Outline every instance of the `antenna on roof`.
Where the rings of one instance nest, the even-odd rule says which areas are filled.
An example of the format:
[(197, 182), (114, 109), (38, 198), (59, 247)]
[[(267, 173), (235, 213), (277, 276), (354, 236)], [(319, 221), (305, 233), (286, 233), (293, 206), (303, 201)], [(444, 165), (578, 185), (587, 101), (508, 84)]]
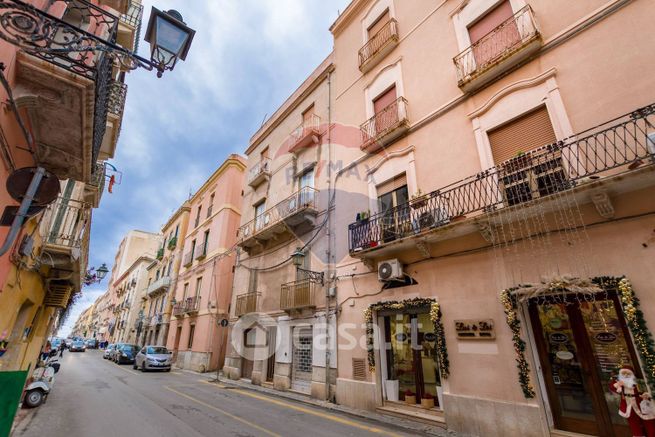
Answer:
[(263, 126), (266, 121), (268, 114), (266, 113), (262, 121), (261, 126)]

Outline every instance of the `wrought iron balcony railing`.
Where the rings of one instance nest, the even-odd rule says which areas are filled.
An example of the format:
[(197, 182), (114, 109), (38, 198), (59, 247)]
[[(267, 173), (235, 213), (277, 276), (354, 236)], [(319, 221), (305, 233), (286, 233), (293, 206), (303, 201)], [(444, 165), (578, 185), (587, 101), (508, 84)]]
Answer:
[(318, 195), (319, 191), (313, 188), (305, 187), (290, 196), (286, 199), (274, 206), (244, 225), (239, 230), (239, 240), (243, 241), (259, 234), (295, 214), (308, 209), (317, 210)]
[(246, 293), (236, 297), (236, 301), (235, 316), (240, 317), (247, 314), (257, 312), (258, 308), (258, 302), (261, 296), (261, 293)]
[(173, 316), (177, 317), (182, 316), (185, 312), (185, 303), (184, 301), (174, 304), (172, 312), (173, 312)]
[(369, 40), (359, 51), (359, 67), (363, 72), (377, 57), (382, 55), (389, 47), (392, 47), (399, 42), (399, 36), (397, 26), (397, 22), (395, 19), (391, 19), (375, 34)]
[(191, 252), (186, 253), (184, 257), (183, 264), (186, 267), (191, 266), (193, 263), (193, 251), (189, 251)]
[(256, 163), (254, 167), (250, 169), (248, 179), (248, 184), (253, 187), (256, 187), (268, 177), (270, 177), (271, 171), (271, 158), (263, 158), (258, 162)]
[(81, 248), (86, 234), (88, 230), (91, 213), (91, 208), (87, 203), (76, 200), (63, 198), (59, 198), (45, 209), (40, 226), (41, 235), (43, 236), (45, 244), (52, 246), (61, 247), (71, 249), (77, 249)]
[(503, 61), (540, 36), (530, 6), (525, 6), (510, 18), (492, 30), (486, 35), (456, 56), (454, 62), (456, 66), (458, 80), (460, 87), (469, 80)]
[(349, 248), (351, 253), (372, 249), (403, 238), (423, 234), (458, 220), (529, 202), (536, 202), (551, 195), (575, 188), (596, 179), (633, 171), (641, 166), (653, 164), (655, 157), (655, 103), (583, 132), (568, 139), (522, 154), (499, 165), (396, 207), (349, 225)]
[(143, 6), (142, 4), (132, 1), (130, 1), (128, 9), (126, 13), (121, 15), (120, 22), (131, 27), (135, 29), (134, 40), (133, 42), (134, 46), (134, 52), (138, 52), (138, 48), (140, 37), (141, 30), (142, 26)]
[(186, 298), (185, 303), (185, 313), (195, 313), (199, 311), (200, 307), (200, 302), (201, 296), (193, 296), (195, 297), (190, 297)]
[(360, 126), (362, 141), (361, 149), (370, 152), (374, 151), (385, 145), (404, 131), (409, 126), (409, 122), (407, 110), (407, 101), (404, 97), (400, 97), (376, 114)]
[(309, 278), (292, 282), (281, 285), (280, 305), (280, 309), (285, 310), (290, 310), (314, 307), (316, 306), (315, 301), (316, 290), (321, 284)]
[(88, 185), (95, 187), (99, 193), (103, 193), (106, 180), (106, 167), (104, 162), (96, 162), (89, 181)]
[(111, 80), (109, 86), (109, 91), (107, 104), (108, 112), (118, 117), (122, 117), (124, 110), (127, 92), (128, 88), (127, 84), (115, 80)]
[(308, 146), (313, 143), (318, 141), (318, 136), (320, 133), (321, 118), (313, 113), (306, 119), (295, 129), (291, 132), (289, 140), (290, 144), (289, 151), (292, 152), (296, 151)]

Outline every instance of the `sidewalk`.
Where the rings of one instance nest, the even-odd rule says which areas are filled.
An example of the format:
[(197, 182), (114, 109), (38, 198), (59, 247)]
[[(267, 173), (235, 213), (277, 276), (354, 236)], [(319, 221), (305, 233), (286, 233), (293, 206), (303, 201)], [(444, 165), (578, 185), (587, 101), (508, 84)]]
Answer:
[[(219, 382), (225, 385), (258, 392), (273, 396), (323, 408), (356, 417), (402, 428), (408, 431), (443, 437), (450, 437), (457, 436), (457, 433), (437, 426), (433, 426), (418, 422), (369, 411), (354, 409), (325, 401), (314, 399), (304, 395), (291, 392), (281, 391), (244, 382), (231, 380), (221, 375), (219, 378)], [(209, 374), (197, 374), (205, 377)], [(216, 381), (215, 377), (211, 377), (211, 381)]]

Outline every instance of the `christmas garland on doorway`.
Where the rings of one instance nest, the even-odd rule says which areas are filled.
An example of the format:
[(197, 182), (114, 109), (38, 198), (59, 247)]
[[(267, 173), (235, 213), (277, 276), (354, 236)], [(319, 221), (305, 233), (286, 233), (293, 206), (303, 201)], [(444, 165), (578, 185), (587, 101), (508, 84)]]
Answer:
[(500, 298), (506, 316), (506, 320), (512, 332), (512, 339), (516, 356), (516, 360), (519, 377), (519, 381), (525, 398), (530, 399), (535, 397), (536, 393), (530, 381), (530, 367), (525, 355), (526, 347), (525, 341), (521, 338), (520, 331), (520, 327), (521, 323), (517, 313), (517, 301), (516, 296), (511, 294), (519, 288), (511, 288), (502, 291)]
[[(635, 341), (635, 344), (644, 366), (648, 385), (655, 393), (655, 342), (651, 333), (648, 328), (643, 314), (640, 308), (640, 301), (636, 296), (629, 280), (624, 277), (595, 277), (591, 281), (605, 291), (618, 291), (622, 310), (629, 329)], [(516, 292), (520, 287), (514, 287), (502, 291), (500, 297), (506, 316), (507, 322), (512, 332), (512, 338), (516, 355), (516, 359), (520, 385), (526, 398), (534, 398), (536, 394), (530, 379), (530, 367), (525, 355), (526, 345), (520, 334), (520, 322), (517, 311), (518, 306)]]
[(447, 379), (449, 375), (449, 362), (445, 336), (445, 331), (442, 320), (442, 315), (439, 303), (432, 299), (424, 298), (415, 298), (402, 301), (389, 301), (372, 304), (363, 311), (366, 328), (367, 353), (369, 370), (374, 373), (375, 367), (374, 332), (373, 323), (373, 312), (392, 310), (400, 311), (404, 310), (430, 307), (430, 318), (433, 324), (436, 340), (436, 350), (439, 363), (440, 372), (443, 379)]

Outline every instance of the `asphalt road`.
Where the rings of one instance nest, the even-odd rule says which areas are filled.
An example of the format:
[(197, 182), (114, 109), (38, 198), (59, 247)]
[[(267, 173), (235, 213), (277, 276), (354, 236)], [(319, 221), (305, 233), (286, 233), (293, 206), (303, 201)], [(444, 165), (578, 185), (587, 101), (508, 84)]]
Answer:
[(310, 436), (403, 436), (416, 435), (378, 423), (248, 390), (231, 388), (207, 382), (210, 377), (173, 370), (169, 373), (139, 372), (133, 370), (131, 365), (119, 366), (103, 359), (99, 351), (88, 351), (84, 353), (65, 352), (53, 391), (44, 405), (30, 412), (14, 431), (13, 437), (101, 437), (146, 436), (154, 437), (175, 436)]

